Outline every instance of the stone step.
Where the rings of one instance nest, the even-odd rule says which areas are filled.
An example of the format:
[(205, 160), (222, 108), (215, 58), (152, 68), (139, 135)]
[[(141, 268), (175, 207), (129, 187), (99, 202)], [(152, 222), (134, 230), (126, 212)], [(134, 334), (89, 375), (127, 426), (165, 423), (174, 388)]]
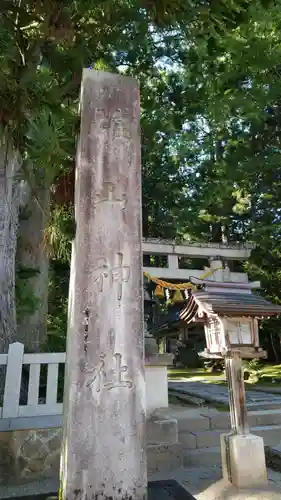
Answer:
[(198, 417), (182, 418), (177, 418), (178, 426), (178, 432), (182, 432), (186, 431), (193, 432), (204, 430), (209, 430), (210, 428), (210, 418), (209, 418), (205, 416), (198, 415)]
[[(198, 418), (184, 419), (178, 420), (178, 426), (179, 432), (188, 431), (192, 432), (195, 431), (213, 429), (220, 429), (229, 430), (231, 426), (230, 423), (230, 416), (228, 412), (220, 412), (213, 410), (215, 411), (207, 411)], [(268, 425), (281, 425), (281, 409), (271, 409), (273, 410), (268, 410), (248, 411), (248, 420), (250, 427)]]
[(217, 447), (205, 448), (199, 449), (195, 449), (183, 450), (182, 455), (182, 459), (183, 467), (194, 466), (203, 466), (207, 467), (216, 466), (221, 466), (221, 451), (219, 446)]
[[(229, 430), (231, 426), (230, 423), (230, 417), (228, 412), (222, 412), (215, 409), (205, 408), (192, 411), (188, 410), (185, 412), (172, 412), (171, 417), (178, 421), (178, 431), (181, 432), (187, 431), (188, 432), (196, 432), (202, 430), (207, 430), (218, 429)], [(250, 427), (266, 425), (281, 425), (281, 409), (273, 409), (267, 410), (248, 411), (248, 419)]]
[(281, 442), (281, 425), (269, 425), (267, 426), (256, 426), (251, 429), (251, 432), (263, 438), (264, 440), (264, 445), (267, 446), (271, 446)]
[(182, 446), (179, 442), (174, 444), (164, 444), (148, 445), (147, 450), (147, 464), (148, 476), (157, 472), (162, 472), (167, 473), (173, 470), (180, 468), (182, 465)]
[(163, 419), (152, 418), (147, 420), (146, 426), (147, 436), (147, 441), (149, 445), (162, 444), (170, 444), (178, 442), (178, 423), (176, 419), (167, 418)]
[(272, 409), (279, 409), (280, 412), (281, 410), (281, 405), (280, 400), (276, 400), (272, 399), (273, 400), (261, 401), (253, 403), (248, 403), (247, 405), (247, 409), (252, 411)]
[[(227, 431), (224, 429), (214, 429), (214, 430), (194, 432), (179, 432), (179, 442), (182, 443), (184, 449), (194, 449), (211, 448), (216, 447), (220, 445), (220, 435)], [(265, 446), (269, 446), (281, 442), (281, 425), (269, 425), (267, 426), (253, 426), (251, 429), (251, 433), (263, 437)]]
[(279, 407), (279, 409), (256, 411), (254, 411), (248, 412), (249, 418), (249, 422), (251, 421), (250, 425), (260, 426), (267, 425), (281, 425), (281, 410)]
[[(229, 401), (226, 387), (219, 387), (214, 384), (202, 384), (202, 382), (175, 382), (169, 381), (169, 391), (180, 399), (187, 400), (192, 397), (196, 405), (201, 406), (205, 404), (214, 406), (221, 405), (228, 407)], [(262, 394), (254, 390), (248, 390), (246, 391), (247, 399), (247, 406), (248, 410), (280, 409), (281, 409), (281, 394), (266, 393)]]

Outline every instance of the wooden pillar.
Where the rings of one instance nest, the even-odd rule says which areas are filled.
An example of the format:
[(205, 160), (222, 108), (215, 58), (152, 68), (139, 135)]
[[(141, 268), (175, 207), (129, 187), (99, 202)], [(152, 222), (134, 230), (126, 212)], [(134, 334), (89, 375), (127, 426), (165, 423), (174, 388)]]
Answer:
[(64, 411), (64, 436), (61, 465), (61, 498), (69, 500), (91, 499), (100, 500), (145, 500), (147, 487), (145, 437), (145, 394), (143, 320), (141, 224), (141, 179), (139, 113), (139, 91), (137, 82), (130, 78), (107, 73), (84, 70), (81, 95), (81, 130), (77, 158), (75, 195), (76, 231), (72, 257), (69, 300), (69, 314)]
[(234, 353), (230, 356), (225, 358), (225, 365), (229, 394), (229, 400), (231, 424), (233, 434), (237, 434), (244, 435), (249, 433), (249, 428), (247, 418), (246, 398), (243, 371), (242, 360), (240, 354)]

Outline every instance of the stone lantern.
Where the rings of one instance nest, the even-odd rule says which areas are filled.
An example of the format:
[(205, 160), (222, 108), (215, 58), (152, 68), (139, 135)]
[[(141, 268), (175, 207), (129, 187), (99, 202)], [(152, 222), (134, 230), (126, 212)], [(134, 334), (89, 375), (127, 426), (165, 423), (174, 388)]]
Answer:
[(266, 353), (259, 344), (258, 320), (266, 317), (275, 316), (281, 313), (281, 307), (268, 302), (260, 296), (252, 293), (253, 289), (258, 288), (259, 283), (248, 283), (216, 282), (204, 280), (193, 279), (192, 283), (197, 287), (196, 291), (191, 291), (186, 307), (180, 312), (180, 319), (189, 323), (193, 321), (203, 321), (204, 325), (206, 341), (206, 348), (200, 355), (205, 358), (214, 359), (224, 359), (229, 392), (229, 401), (231, 424), (231, 433), (221, 436), (223, 474), (234, 484), (239, 487), (250, 486), (258, 486), (267, 483), (263, 438), (250, 434), (247, 418), (246, 402), (242, 360), (246, 358), (266, 358)]

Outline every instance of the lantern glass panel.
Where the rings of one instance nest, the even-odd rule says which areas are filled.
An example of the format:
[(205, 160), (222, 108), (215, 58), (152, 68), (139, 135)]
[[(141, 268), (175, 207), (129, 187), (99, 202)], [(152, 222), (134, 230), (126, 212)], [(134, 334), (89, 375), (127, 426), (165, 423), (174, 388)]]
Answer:
[(227, 330), (229, 341), (231, 345), (253, 345), (253, 337), (252, 322), (248, 320), (241, 320), (237, 319), (237, 320), (231, 319), (233, 320), (228, 320)]
[(207, 324), (205, 326), (206, 341), (207, 347), (212, 352), (217, 352), (219, 348), (221, 341), (221, 326), (219, 321), (214, 319), (210, 319), (212, 320), (208, 320)]

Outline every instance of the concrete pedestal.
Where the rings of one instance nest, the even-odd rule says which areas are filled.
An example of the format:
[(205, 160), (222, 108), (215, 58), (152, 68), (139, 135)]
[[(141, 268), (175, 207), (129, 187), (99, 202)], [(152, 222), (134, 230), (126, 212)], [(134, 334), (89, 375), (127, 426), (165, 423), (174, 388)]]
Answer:
[(254, 488), (267, 485), (267, 473), (266, 468), (264, 446), (263, 440), (261, 437), (251, 434), (241, 435), (221, 434), (222, 467), (223, 475), (224, 479), (228, 479), (233, 485), (239, 488)]
[(171, 365), (173, 360), (173, 354), (155, 354), (145, 358), (145, 371), (146, 393), (146, 410), (148, 418), (156, 410), (160, 408), (168, 408), (168, 381), (167, 366)]

